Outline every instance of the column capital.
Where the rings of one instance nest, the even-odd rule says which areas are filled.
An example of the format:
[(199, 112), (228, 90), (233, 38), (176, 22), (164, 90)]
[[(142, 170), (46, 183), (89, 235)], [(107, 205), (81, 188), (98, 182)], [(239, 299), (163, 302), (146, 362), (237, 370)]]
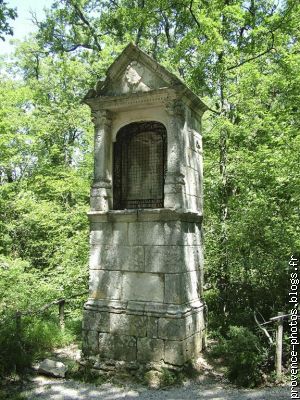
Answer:
[(96, 128), (99, 127), (104, 127), (109, 128), (111, 125), (112, 120), (111, 115), (111, 113), (107, 110), (92, 110), (91, 114), (92, 116), (92, 120)]

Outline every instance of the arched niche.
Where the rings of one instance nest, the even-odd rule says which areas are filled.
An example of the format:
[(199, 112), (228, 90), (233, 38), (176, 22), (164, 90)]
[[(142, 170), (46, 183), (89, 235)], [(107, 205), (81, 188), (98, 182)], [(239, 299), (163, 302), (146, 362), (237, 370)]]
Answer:
[(155, 121), (145, 121), (141, 122), (133, 122), (122, 127), (117, 133), (113, 151), (113, 209), (125, 209), (164, 208), (164, 184), (167, 161), (166, 159), (167, 151), (167, 132), (165, 127), (162, 123)]

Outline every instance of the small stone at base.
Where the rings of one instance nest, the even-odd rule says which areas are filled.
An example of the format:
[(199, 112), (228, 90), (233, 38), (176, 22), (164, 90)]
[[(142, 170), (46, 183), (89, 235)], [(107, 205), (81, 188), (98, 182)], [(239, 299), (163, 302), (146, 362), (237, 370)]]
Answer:
[(37, 371), (42, 374), (43, 374), (60, 378), (64, 378), (66, 372), (68, 368), (66, 365), (61, 362), (55, 361), (49, 359), (45, 359), (40, 363), (38, 368)]

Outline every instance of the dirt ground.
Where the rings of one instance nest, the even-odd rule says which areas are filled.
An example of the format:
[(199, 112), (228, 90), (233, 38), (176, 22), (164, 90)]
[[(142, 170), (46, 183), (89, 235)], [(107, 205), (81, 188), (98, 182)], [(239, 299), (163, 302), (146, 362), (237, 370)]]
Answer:
[(181, 386), (163, 390), (162, 389), (156, 390), (135, 386), (117, 386), (110, 383), (106, 383), (100, 386), (81, 383), (72, 380), (56, 379), (51, 379), (39, 376), (33, 379), (21, 393), (29, 400), (115, 400), (134, 400), (138, 399), (143, 400), (286, 400), (290, 399), (290, 392), (289, 387), (278, 387), (249, 390), (244, 390), (238, 389), (222, 384), (215, 382), (204, 381), (188, 382)]
[[(120, 380), (116, 383), (109, 381), (99, 385), (89, 383), (85, 383), (72, 379), (61, 379), (48, 377), (36, 374), (32, 376), (27, 382), (14, 391), (19, 397), (11, 397), (13, 398), (31, 400), (115, 400), (123, 399), (130, 400), (140, 399), (143, 400), (286, 400), (290, 399), (290, 390), (289, 386), (282, 386), (254, 389), (239, 389), (228, 383), (220, 371), (208, 364), (207, 360), (203, 358), (198, 358), (199, 366), (202, 373), (192, 379), (188, 379), (183, 383), (171, 387), (156, 389), (152, 389), (144, 385), (137, 385), (132, 380), (124, 382)], [(68, 365), (69, 362), (74, 363), (80, 359), (80, 352), (76, 344), (62, 349), (59, 349), (51, 354), (51, 358), (63, 362)], [(6, 398), (9, 400), (10, 396)]]

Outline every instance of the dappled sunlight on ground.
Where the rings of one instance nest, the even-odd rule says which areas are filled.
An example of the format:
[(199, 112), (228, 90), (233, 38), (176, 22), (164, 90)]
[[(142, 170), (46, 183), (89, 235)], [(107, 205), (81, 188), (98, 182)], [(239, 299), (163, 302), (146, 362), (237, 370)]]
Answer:
[(196, 383), (186, 383), (181, 386), (175, 387), (165, 390), (150, 390), (144, 387), (139, 386), (131, 387), (126, 386), (122, 387), (108, 383), (98, 386), (76, 382), (72, 380), (52, 379), (39, 376), (33, 379), (29, 387), (22, 393), (30, 400), (44, 399), (51, 400), (117, 400), (121, 399), (128, 400), (134, 400), (138, 399), (145, 400), (245, 400), (281, 400), (289, 398), (289, 387), (281, 387), (251, 390), (242, 390), (214, 382)]

